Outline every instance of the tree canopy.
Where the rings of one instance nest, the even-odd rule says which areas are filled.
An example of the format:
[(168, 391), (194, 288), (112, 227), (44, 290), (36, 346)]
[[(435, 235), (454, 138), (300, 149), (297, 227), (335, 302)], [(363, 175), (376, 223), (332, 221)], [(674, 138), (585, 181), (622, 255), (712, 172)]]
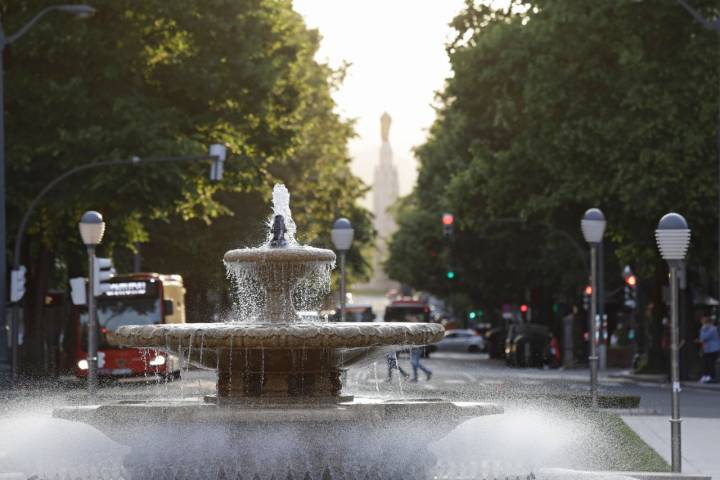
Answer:
[[(108, 226), (102, 251), (114, 254), (124, 272), (130, 268), (128, 252), (141, 243), (146, 267), (185, 275), (190, 296), (222, 283), (225, 274), (220, 257), (225, 249), (261, 242), (273, 183), (285, 182), (290, 189), (302, 241), (328, 246), (330, 226), (335, 215), (349, 216), (356, 226), (358, 247), (350, 261), (350, 269), (361, 278), (369, 269), (361, 254), (374, 237), (368, 212), (355, 205), (366, 189), (351, 172), (346, 143), (354, 134), (352, 123), (335, 114), (331, 93), (344, 74), (314, 60), (320, 39), (318, 32), (307, 28), (288, 0), (146, 0), (98, 0), (91, 3), (98, 13), (82, 22), (57, 12), (47, 16), (6, 51), (6, 107), (9, 233), (14, 233), (31, 199), (53, 178), (80, 164), (107, 159), (204, 154), (211, 143), (224, 143), (230, 148), (223, 181), (214, 184), (208, 180), (209, 162), (119, 167), (88, 170), (54, 189), (33, 216), (23, 263), (30, 265), (36, 303), (53, 284), (64, 284), (68, 273), (82, 273), (83, 250), (76, 227), (82, 211), (93, 209), (103, 212)], [(9, 0), (0, 6), (5, 31), (11, 34), (50, 2), (43, 0)]]
[[(398, 208), (400, 228), (391, 243), (388, 265), (392, 277), (418, 288), (446, 296), (460, 294), (465, 305), (495, 305), (527, 301), (528, 291), (540, 290), (556, 301), (577, 299), (588, 277), (579, 251), (586, 248), (580, 233), (580, 218), (587, 207), (601, 207), (607, 217), (607, 283), (621, 283), (620, 267), (628, 263), (645, 278), (652, 278), (659, 263), (653, 233), (659, 217), (672, 210), (685, 215), (694, 233), (689, 260), (696, 267), (714, 276), (718, 194), (716, 137), (718, 126), (717, 32), (706, 31), (678, 3), (660, 0), (622, 1), (533, 0), (512, 2), (510, 7), (500, 11), (470, 0), (452, 23), (456, 37), (446, 46), (454, 74), (438, 94), (438, 115), (426, 142), (416, 149), (420, 164), (418, 184)], [(440, 217), (444, 211), (456, 214), (455, 236), (448, 246), (443, 244)], [(716, 2), (698, 0), (692, 3), (710, 18), (720, 13)], [(451, 267), (458, 271), (455, 281), (449, 281), (444, 273)]]

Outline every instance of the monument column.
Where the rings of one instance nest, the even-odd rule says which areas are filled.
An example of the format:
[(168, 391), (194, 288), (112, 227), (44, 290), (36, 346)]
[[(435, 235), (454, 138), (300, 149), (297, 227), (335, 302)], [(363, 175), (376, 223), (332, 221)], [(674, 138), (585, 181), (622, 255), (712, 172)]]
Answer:
[(394, 218), (389, 210), (395, 203), (399, 197), (398, 175), (397, 170), (393, 162), (393, 154), (389, 139), (390, 128), (392, 120), (389, 114), (383, 113), (380, 119), (381, 132), (381, 145), (379, 155), (379, 162), (375, 169), (373, 187), (373, 200), (374, 226), (378, 233), (375, 254), (373, 258), (373, 276), (369, 284), (369, 288), (385, 290), (398, 287), (397, 283), (390, 280), (381, 265), (388, 255), (388, 241), (397, 228)]

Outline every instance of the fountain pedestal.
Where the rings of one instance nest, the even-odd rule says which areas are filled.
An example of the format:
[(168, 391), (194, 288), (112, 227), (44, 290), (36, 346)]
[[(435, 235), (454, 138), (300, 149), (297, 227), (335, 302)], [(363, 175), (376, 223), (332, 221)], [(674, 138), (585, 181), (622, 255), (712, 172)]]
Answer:
[(319, 399), (333, 399), (339, 396), (342, 385), (340, 374), (338, 352), (334, 349), (238, 349), (234, 350), (222, 349), (219, 355), (217, 391), (219, 401), (240, 401), (247, 398), (278, 399), (292, 398)]

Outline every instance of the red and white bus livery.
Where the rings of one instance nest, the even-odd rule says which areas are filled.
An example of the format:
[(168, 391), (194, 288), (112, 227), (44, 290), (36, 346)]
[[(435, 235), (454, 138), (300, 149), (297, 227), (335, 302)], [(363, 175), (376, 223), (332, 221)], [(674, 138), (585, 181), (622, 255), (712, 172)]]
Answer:
[[(106, 282), (107, 290), (96, 298), (98, 333), (98, 377), (122, 377), (152, 375), (158, 375), (166, 377), (180, 377), (180, 363), (177, 357), (161, 351), (119, 347), (109, 344), (106, 335), (125, 325), (148, 325), (168, 323), (185, 323), (184, 289), (182, 276), (151, 273), (118, 274)], [(78, 336), (76, 353), (75, 372), (78, 377), (86, 377), (88, 368), (87, 355), (88, 331), (87, 326), (88, 322), (87, 305), (73, 307), (73, 319)]]

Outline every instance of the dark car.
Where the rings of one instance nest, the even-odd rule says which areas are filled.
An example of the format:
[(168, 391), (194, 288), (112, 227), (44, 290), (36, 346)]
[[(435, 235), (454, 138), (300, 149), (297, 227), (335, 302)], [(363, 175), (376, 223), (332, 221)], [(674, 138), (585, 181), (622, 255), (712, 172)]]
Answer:
[(546, 363), (549, 346), (550, 333), (549, 328), (543, 325), (531, 324), (513, 324), (509, 326), (505, 343), (505, 353), (506, 363), (511, 366), (526, 367), (541, 367)]
[(504, 358), (505, 354), (505, 345), (507, 334), (506, 328), (504, 327), (498, 327), (492, 328), (486, 331), (484, 336), (485, 338), (486, 350), (490, 357), (490, 358), (499, 359)]

